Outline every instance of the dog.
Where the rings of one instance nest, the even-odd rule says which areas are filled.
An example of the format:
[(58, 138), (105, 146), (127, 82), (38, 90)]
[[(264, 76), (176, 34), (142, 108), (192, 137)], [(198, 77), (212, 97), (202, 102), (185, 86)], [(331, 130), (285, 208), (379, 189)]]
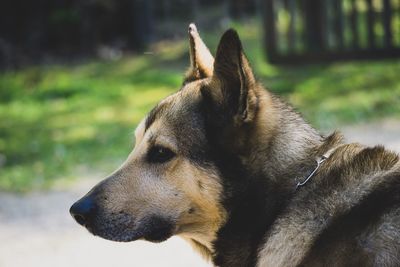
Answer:
[(338, 132), (323, 137), (285, 102), (267, 90), (256, 80), (236, 31), (232, 29), (226, 31), (220, 41), (214, 58), (200, 37), (195, 25), (189, 25), (190, 66), (179, 91), (159, 102), (140, 123), (135, 132), (135, 147), (121, 167), (97, 185), (84, 197), (72, 205), (70, 212), (77, 222), (85, 227), (93, 234), (110, 240), (127, 242), (142, 239), (159, 243), (176, 234), (188, 241), (198, 252), (218, 266), (400, 266), (400, 164), (398, 155), (379, 146), (365, 147), (359, 144), (346, 144)]

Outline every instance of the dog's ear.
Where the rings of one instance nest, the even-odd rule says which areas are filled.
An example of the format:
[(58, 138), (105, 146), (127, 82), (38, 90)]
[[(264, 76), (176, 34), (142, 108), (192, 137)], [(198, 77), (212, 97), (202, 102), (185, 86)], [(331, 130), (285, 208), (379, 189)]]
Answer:
[(202, 92), (206, 97), (211, 98), (212, 102), (223, 106), (223, 110), (228, 112), (232, 115), (235, 122), (239, 124), (250, 122), (254, 119), (258, 107), (257, 86), (254, 76), (248, 61), (243, 51), (241, 42), (236, 31), (231, 29), (224, 33), (219, 43), (214, 64), (213, 78), (209, 86), (202, 88)]
[(209, 50), (201, 39), (196, 27), (194, 23), (190, 24), (188, 29), (190, 50), (190, 66), (186, 74), (184, 79), (184, 83), (212, 76), (213, 70), (214, 59)]

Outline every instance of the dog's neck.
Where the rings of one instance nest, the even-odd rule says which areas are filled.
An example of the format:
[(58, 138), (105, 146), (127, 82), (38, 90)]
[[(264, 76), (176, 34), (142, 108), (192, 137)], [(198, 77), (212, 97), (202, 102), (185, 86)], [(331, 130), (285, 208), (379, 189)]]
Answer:
[(303, 118), (288, 105), (267, 91), (263, 90), (260, 97), (260, 109), (255, 124), (255, 129), (249, 137), (249, 154), (244, 156), (248, 160), (247, 164), (251, 165), (250, 169), (258, 169), (261, 174), (271, 179), (283, 179), (282, 174), (292, 166), (309, 158), (315, 148), (321, 145), (323, 140), (321, 136), (315, 129), (305, 122)]
[[(238, 161), (231, 161), (229, 166), (242, 166), (226, 172), (232, 176), (225, 181), (226, 195), (227, 199), (224, 204), (230, 214), (227, 222), (219, 231), (214, 246), (215, 251), (214, 264), (220, 266), (250, 266), (255, 265), (257, 248), (263, 237), (278, 215), (288, 202), (293, 194), (297, 182), (296, 179), (305, 175), (307, 168), (311, 168), (315, 162), (313, 160), (315, 155), (320, 149), (324, 142), (320, 134), (308, 124), (294, 111), (280, 100), (264, 90), (260, 90), (259, 105), (259, 110), (254, 122), (255, 126), (247, 138), (246, 148), (240, 155)], [(237, 259), (233, 263), (232, 259)]]

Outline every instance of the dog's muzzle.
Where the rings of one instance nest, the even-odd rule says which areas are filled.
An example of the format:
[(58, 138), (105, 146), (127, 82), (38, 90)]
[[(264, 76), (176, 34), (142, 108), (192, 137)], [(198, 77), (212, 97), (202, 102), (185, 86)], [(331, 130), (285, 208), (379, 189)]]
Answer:
[(77, 223), (87, 228), (87, 230), (93, 234), (109, 240), (125, 242), (132, 241), (142, 238), (142, 234), (138, 231), (137, 231), (134, 218), (130, 215), (123, 211), (116, 212), (107, 212), (97, 204), (96, 198), (90, 194), (85, 196), (72, 205), (70, 209), (70, 213)]
[(107, 212), (97, 204), (94, 198), (89, 194), (72, 205), (70, 209), (70, 213), (75, 220), (81, 225), (85, 227), (93, 234), (109, 240), (125, 242), (132, 241), (143, 238), (148, 241), (155, 242), (160, 242), (165, 240), (172, 236), (175, 228), (173, 220), (157, 215), (150, 215), (138, 221), (137, 221), (129, 214), (123, 211), (113, 212)]

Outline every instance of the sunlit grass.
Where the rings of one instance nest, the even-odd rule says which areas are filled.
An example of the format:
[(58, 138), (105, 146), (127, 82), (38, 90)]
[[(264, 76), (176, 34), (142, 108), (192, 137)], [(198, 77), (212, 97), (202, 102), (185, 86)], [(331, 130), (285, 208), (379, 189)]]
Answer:
[[(103, 173), (109, 172), (119, 165), (132, 148), (134, 128), (155, 103), (164, 97), (179, 89), (183, 73), (188, 65), (187, 44), (185, 39), (160, 43), (148, 48), (147, 54), (126, 56), (116, 61), (94, 60), (76, 65), (50, 65), (30, 67), (17, 71), (0, 74), (0, 190), (23, 191), (46, 188), (59, 179), (76, 179), (95, 169)], [(258, 20), (233, 25), (239, 32), (243, 40), (245, 50), (259, 79), (273, 92), (282, 96), (292, 103), (318, 128), (332, 128), (341, 123), (352, 123), (384, 116), (400, 116), (400, 62), (396, 60), (369, 62), (354, 62), (292, 67), (272, 66), (266, 63), (262, 45), (262, 35)], [(215, 51), (221, 31), (215, 32), (201, 32), (211, 49)]]
[(0, 174), (0, 187), (4, 190), (13, 190), (24, 191), (33, 188), (41, 188), (49, 186), (51, 182), (61, 177), (78, 177), (81, 173), (79, 165), (85, 165), (105, 171), (109, 170), (130, 151), (133, 141), (133, 131), (135, 126), (145, 114), (156, 102), (174, 91), (179, 83), (178, 70), (172, 73), (159, 69), (153, 70), (151, 61), (143, 56), (135, 56), (115, 62), (106, 62), (96, 61), (76, 66), (45, 66), (28, 68), (17, 72), (8, 72), (0, 76), (1, 93), (0, 118), (0, 153), (4, 159)]

